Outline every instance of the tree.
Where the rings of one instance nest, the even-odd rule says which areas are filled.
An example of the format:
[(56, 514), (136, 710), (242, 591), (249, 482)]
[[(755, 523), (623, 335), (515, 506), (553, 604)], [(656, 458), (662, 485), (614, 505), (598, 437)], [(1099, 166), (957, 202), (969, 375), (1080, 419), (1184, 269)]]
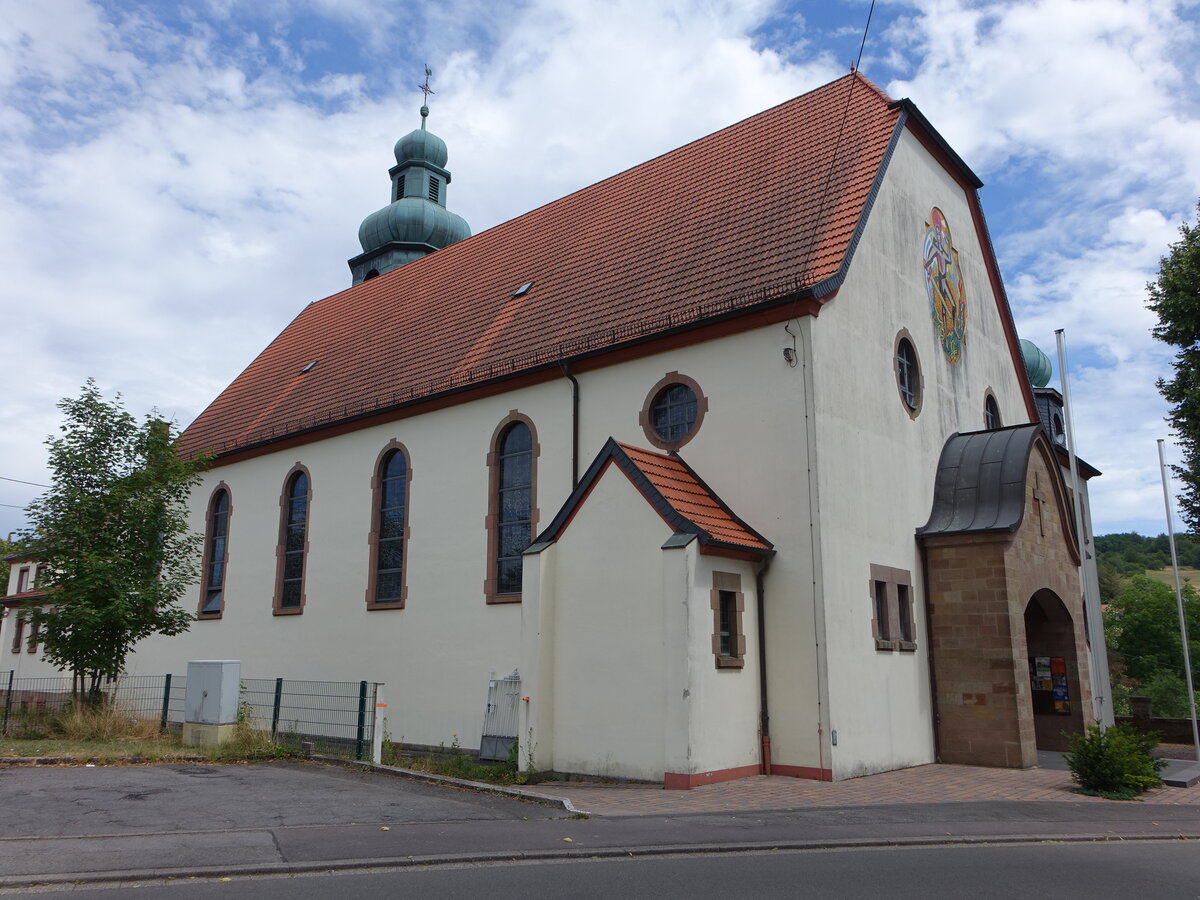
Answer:
[[(1168, 671), (1176, 673), (1183, 681), (1183, 652), (1175, 593), (1172, 587), (1143, 575), (1137, 575), (1127, 580), (1118, 594), (1110, 603), (1105, 616), (1105, 627), (1108, 645), (1123, 657), (1129, 675), (1143, 685), (1149, 682), (1160, 672)], [(1191, 585), (1184, 586), (1185, 615), (1187, 622), (1194, 680), (1200, 681), (1200, 600)]]
[(78, 398), (65, 398), (58, 405), (65, 415), (61, 436), (47, 438), (52, 487), (28, 507), (29, 525), (22, 542), (46, 567), (39, 585), (47, 590), (50, 604), (33, 611), (32, 617), (42, 632), (45, 658), (59, 668), (74, 672), (77, 689), (96, 697), (102, 680), (123, 673), (127, 656), (137, 642), (152, 634), (176, 635), (188, 629), (192, 616), (177, 604), (184, 590), (196, 578), (200, 536), (188, 532), (184, 504), (206, 460), (183, 460), (177, 455), (172, 425), (151, 414), (140, 423), (123, 408), (119, 397), (107, 403), (89, 378)]
[(1182, 484), (1179, 500), (1182, 517), (1192, 532), (1200, 531), (1200, 204), (1198, 204), (1197, 224), (1191, 227), (1186, 223), (1180, 226), (1181, 239), (1170, 246), (1168, 254), (1161, 259), (1157, 280), (1148, 284), (1149, 308), (1158, 315), (1159, 323), (1152, 331), (1155, 337), (1177, 348), (1172, 380), (1158, 380), (1158, 389), (1173, 407), (1168, 418), (1183, 454), (1182, 465), (1173, 467)]

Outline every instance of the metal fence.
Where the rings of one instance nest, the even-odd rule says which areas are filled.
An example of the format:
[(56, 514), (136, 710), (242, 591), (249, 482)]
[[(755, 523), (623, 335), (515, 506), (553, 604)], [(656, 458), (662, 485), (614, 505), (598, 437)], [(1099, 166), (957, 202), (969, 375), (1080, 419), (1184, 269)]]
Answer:
[(370, 757), (374, 734), (378, 684), (365, 681), (355, 682), (300, 681), (277, 679), (242, 679), (241, 701), (243, 714), (257, 728), (269, 732), (278, 745), (298, 748), (302, 742), (312, 741), (317, 752), (363, 759)]
[[(368, 682), (299, 681), (276, 679), (241, 679), (239, 718), (253, 727), (270, 733), (278, 745), (299, 748), (302, 742), (311, 741), (318, 752), (361, 759), (370, 758), (375, 734), (375, 716), (379, 684)], [(14, 671), (0, 672), (0, 733), (10, 736), (47, 736), (53, 732), (55, 721), (72, 702), (73, 679), (69, 676), (38, 678), (17, 678)], [(160, 731), (181, 730), (185, 717), (186, 677), (170, 675), (124, 676), (101, 685), (102, 694), (133, 719), (158, 721)]]
[[(16, 678), (14, 671), (0, 673), (0, 732), (5, 734), (22, 733), (46, 734), (51, 728), (55, 718), (61, 715), (72, 702), (74, 679), (70, 676)], [(172, 691), (172, 676), (124, 676), (117, 679), (103, 682), (100, 689), (103, 697), (119, 707), (132, 718), (143, 720), (159, 720), (162, 728), (168, 721), (168, 704)]]

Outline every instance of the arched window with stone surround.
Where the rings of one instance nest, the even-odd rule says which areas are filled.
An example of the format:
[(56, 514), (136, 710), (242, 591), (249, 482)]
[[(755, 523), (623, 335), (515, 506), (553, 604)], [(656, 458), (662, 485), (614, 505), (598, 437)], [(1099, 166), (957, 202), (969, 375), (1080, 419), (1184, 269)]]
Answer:
[(223, 481), (214, 492), (209, 503), (202, 569), (202, 583), (200, 605), (198, 612), (200, 618), (218, 618), (223, 614), (228, 550), (229, 528), (231, 513), (230, 491)]
[(304, 587), (308, 542), (308, 523), (311, 499), (311, 480), (308, 471), (302, 466), (297, 465), (285, 480), (285, 488), (281, 498), (281, 514), (280, 537), (277, 549), (277, 584), (273, 612), (277, 615), (298, 614), (303, 612), (305, 600)]
[(380, 455), (372, 481), (372, 525), (369, 537), (370, 549), (370, 570), (367, 597), (368, 609), (384, 609), (403, 608), (407, 593), (406, 583), (408, 524), (408, 488), (411, 471), (405, 447), (393, 440)]
[(489, 574), (484, 585), (488, 603), (520, 602), (522, 587), (522, 555), (533, 539), (537, 521), (536, 492), (536, 463), (538, 447), (532, 422), (526, 417), (514, 412), (502, 423), (495, 436), (492, 451), (489, 455), (490, 489), (488, 524)]

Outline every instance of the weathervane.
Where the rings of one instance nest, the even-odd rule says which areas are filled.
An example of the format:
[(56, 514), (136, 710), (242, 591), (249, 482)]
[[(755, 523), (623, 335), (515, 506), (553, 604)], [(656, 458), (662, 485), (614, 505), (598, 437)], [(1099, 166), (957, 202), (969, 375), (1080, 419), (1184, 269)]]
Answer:
[(429, 80), (432, 75), (432, 70), (426, 65), (424, 69), (425, 75), (425, 82), (416, 86), (424, 92), (424, 103), (427, 105), (429, 95), (435, 93), (429, 84)]

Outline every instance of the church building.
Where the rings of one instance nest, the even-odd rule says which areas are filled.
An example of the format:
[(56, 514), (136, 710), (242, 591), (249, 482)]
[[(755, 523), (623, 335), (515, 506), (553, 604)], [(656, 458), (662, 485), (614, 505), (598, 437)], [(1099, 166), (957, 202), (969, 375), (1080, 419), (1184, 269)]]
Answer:
[(936, 761), (1025, 767), (1101, 716), (1108, 672), (1094, 676), (1072, 499), (1046, 405), (1032, 387), (979, 202), (980, 181), (916, 107), (854, 73), (476, 235), (450, 210), (448, 148), (425, 124), (396, 142), (388, 204), (362, 221), (348, 289), (308, 305), (182, 434), (182, 452), (215, 456), (193, 500), (193, 527), (205, 535), (202, 579), (188, 599), (198, 615), (188, 634), (139, 644), (130, 671), (183, 673), (188, 659), (238, 659), (248, 675), (383, 682), (392, 739), (415, 745), (482, 747), (488, 680), (512, 675), (519, 760), (540, 770), (650, 780), (678, 789), (762, 772), (833, 780)]

